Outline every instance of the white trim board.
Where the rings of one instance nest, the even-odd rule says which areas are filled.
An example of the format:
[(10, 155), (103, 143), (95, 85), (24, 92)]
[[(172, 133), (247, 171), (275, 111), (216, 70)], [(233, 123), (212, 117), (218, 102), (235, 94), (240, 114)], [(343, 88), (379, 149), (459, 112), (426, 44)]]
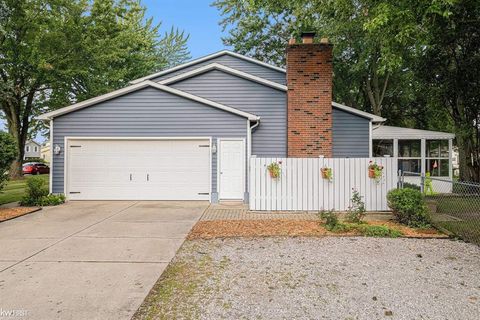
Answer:
[(163, 85), (152, 81), (147, 80), (140, 83), (134, 84), (129, 86), (103, 95), (77, 103), (57, 110), (40, 115), (37, 119), (40, 120), (50, 120), (61, 115), (67, 114), (96, 104), (102, 102), (148, 87), (152, 87), (160, 90), (166, 92), (188, 99), (225, 111), (244, 117), (250, 120), (260, 120), (259, 116), (236, 109), (225, 105), (196, 96), (186, 92)]
[(281, 72), (286, 73), (286, 70), (282, 68), (260, 61), (256, 59), (252, 58), (227, 50), (223, 50), (200, 58), (199, 58), (177, 66), (140, 78), (134, 80), (129, 83), (135, 84), (147, 80), (158, 77), (193, 65), (224, 55), (228, 55), (250, 62), (272, 69)]
[(178, 75), (159, 82), (160, 84), (167, 85), (189, 78), (205, 73), (212, 70), (217, 70), (252, 81), (258, 83), (283, 91), (287, 91), (287, 86), (256, 76), (226, 66), (218, 63), (212, 63), (207, 65), (206, 65), (184, 73)]
[(338, 109), (357, 115), (366, 118), (370, 119), (374, 122), (383, 122), (387, 120), (387, 119), (376, 115), (359, 110), (355, 108), (351, 107), (335, 102), (332, 101), (332, 106)]

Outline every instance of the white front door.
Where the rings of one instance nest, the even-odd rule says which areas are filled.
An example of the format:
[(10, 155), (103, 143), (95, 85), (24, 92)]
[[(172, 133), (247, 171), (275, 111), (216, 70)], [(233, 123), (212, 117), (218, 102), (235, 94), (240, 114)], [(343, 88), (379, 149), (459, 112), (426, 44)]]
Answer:
[(210, 141), (205, 139), (201, 140), (178, 139), (138, 140), (134, 139), (126, 140), (103, 139), (89, 140), (76, 139), (69, 140), (67, 145), (68, 151), (66, 176), (67, 184), (67, 195), (70, 200), (210, 200)]
[(245, 148), (243, 140), (237, 140), (221, 139), (219, 142), (220, 155), (219, 164), (219, 198), (226, 200), (238, 200), (243, 199), (244, 195), (245, 173)]

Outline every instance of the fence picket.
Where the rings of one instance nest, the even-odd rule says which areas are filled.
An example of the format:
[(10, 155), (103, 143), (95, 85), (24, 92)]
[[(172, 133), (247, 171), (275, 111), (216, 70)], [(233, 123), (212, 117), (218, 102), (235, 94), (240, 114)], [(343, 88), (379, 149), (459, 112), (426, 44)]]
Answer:
[[(249, 180), (250, 202), (250, 210), (306, 210), (311, 211), (328, 210), (345, 211), (349, 206), (353, 188), (359, 191), (364, 200), (367, 210), (372, 211), (388, 210), (386, 198), (387, 192), (397, 186), (397, 170), (398, 164), (396, 158), (262, 158), (252, 157), (249, 162), (251, 176)], [(370, 160), (384, 166), (383, 175), (381, 181), (377, 183), (374, 179), (368, 178), (368, 166)], [(281, 176), (277, 179), (271, 179), (266, 166), (275, 161), (282, 162)], [(325, 167), (332, 168), (333, 182), (322, 178), (321, 169)]]

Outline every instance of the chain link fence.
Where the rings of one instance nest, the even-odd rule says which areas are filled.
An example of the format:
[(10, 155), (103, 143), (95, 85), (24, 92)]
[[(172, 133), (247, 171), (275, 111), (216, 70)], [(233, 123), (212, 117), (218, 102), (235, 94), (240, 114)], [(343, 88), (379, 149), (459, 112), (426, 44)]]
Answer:
[(400, 173), (399, 188), (414, 188), (419, 190), (425, 194), (425, 199), (431, 215), (434, 226), (448, 231), (462, 239), (480, 245), (480, 183), (453, 181), (447, 178), (423, 176), (417, 173), (407, 172)]

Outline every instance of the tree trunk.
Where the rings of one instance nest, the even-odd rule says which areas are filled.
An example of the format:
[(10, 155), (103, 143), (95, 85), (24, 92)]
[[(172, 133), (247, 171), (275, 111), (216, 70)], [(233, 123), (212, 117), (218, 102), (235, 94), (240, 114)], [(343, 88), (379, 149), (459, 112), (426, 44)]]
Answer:
[(14, 121), (13, 123), (9, 123), (9, 132), (15, 140), (17, 144), (18, 149), (18, 153), (16, 159), (12, 163), (10, 170), (10, 177), (13, 179), (19, 178), (23, 176), (22, 167), (24, 154), (24, 150), (26, 141), (26, 135), (22, 134), (22, 131), (19, 123)]
[(477, 152), (474, 141), (473, 142), (474, 137), (470, 135), (464, 133), (465, 127), (459, 128), (458, 132), (456, 136), (459, 152), (459, 160), (460, 180), (463, 181), (476, 182), (480, 182), (480, 165), (478, 157), (476, 156)]

